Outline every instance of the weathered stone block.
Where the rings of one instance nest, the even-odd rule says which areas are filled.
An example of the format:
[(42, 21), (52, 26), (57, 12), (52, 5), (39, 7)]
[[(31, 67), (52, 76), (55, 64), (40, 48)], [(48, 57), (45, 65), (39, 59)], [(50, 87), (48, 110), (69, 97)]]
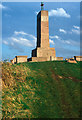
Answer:
[(16, 57), (12, 60), (11, 61), (12, 64), (20, 63), (25, 62), (27, 62), (27, 56), (14, 56)]
[(32, 57), (31, 60), (32, 58), (32, 62), (38, 62), (47, 61), (47, 58), (45, 57)]
[(68, 59), (67, 62), (72, 63), (78, 63), (73, 59)]
[(16, 56), (16, 63), (28, 62), (27, 61), (27, 56)]
[(74, 59), (78, 61), (82, 61), (82, 56), (74, 56)]
[(56, 57), (56, 60), (60, 60), (59, 61), (64, 59), (62, 58), (64, 57)]

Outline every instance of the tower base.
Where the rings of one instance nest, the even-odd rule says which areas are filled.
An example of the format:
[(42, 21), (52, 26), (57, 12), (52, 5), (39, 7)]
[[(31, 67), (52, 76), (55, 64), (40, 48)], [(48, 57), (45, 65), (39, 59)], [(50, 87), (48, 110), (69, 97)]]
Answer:
[(46, 48), (48, 49), (44, 48), (37, 47), (36, 49), (32, 50), (32, 57), (27, 60), (29, 61), (36, 62), (47, 61), (51, 61), (56, 60), (55, 52), (55, 48)]

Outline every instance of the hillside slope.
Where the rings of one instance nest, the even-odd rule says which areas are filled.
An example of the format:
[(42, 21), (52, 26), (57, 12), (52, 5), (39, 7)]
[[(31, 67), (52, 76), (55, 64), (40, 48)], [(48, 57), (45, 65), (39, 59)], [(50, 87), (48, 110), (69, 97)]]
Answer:
[(3, 119), (4, 117), (15, 118), (79, 118), (80, 110), (80, 62), (79, 62), (76, 64), (71, 64), (64, 61), (54, 61), (52, 62), (30, 63), (24, 63), (12, 65), (9, 63), (3, 64), (2, 69), (2, 76), (3, 80), (2, 81), (3, 85), (2, 98), (2, 105)]

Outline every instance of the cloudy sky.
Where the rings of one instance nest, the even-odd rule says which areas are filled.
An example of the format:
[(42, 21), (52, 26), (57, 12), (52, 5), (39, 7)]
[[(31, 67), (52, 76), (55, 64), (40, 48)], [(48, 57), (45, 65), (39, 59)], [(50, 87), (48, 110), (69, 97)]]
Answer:
[[(2, 56), (3, 60), (6, 59), (12, 59), (17, 55), (28, 55), (28, 57), (31, 57), (31, 50), (35, 48), (36, 47), (37, 35), (37, 15), (40, 10), (40, 3), (38, 2), (34, 3), (30, 2), (24, 3), (17, 3), (14, 2), (10, 3), (4, 3), (1, 5), (0, 3), (0, 10), (2, 7)], [(66, 58), (67, 57), (71, 57), (75, 55), (80, 55), (80, 4), (79, 2), (75, 3), (59, 3), (61, 2), (55, 3), (56, 2), (52, 3), (44, 3), (44, 10), (48, 10), (49, 16), (49, 35), (50, 35), (49, 39), (50, 43), (50, 47), (55, 47), (57, 57), (62, 57)]]

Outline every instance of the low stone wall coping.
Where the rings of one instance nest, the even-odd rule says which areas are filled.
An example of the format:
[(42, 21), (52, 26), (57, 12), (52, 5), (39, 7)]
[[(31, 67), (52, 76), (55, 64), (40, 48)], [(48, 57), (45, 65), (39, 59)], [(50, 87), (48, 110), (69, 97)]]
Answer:
[(82, 56), (75, 56), (73, 57), (82, 58)]
[(27, 56), (14, 56), (18, 58), (19, 57), (29, 57)]

